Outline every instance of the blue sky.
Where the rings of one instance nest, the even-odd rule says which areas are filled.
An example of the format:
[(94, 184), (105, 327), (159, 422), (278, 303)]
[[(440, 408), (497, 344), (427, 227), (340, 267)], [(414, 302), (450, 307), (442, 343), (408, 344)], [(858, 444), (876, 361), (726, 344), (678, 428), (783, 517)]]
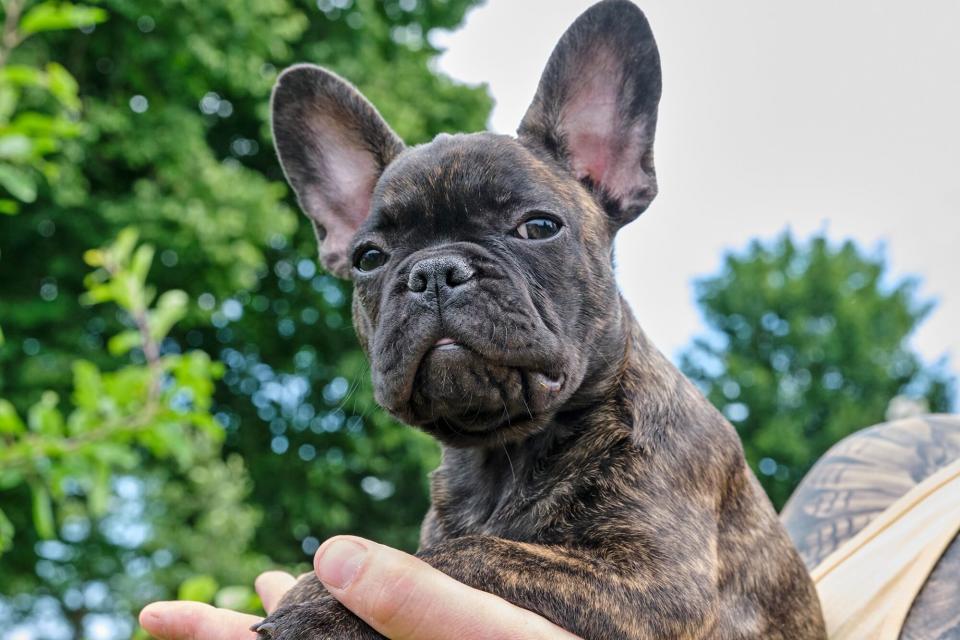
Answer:
[[(618, 278), (625, 295), (651, 338), (671, 358), (705, 327), (693, 299), (692, 279), (718, 270), (723, 251), (744, 247), (751, 237), (771, 238), (788, 227), (802, 237), (824, 229), (835, 240), (851, 238), (870, 251), (885, 245), (893, 276), (917, 275), (922, 278), (921, 296), (939, 301), (935, 310), (913, 338), (913, 345), (929, 363), (947, 354), (954, 372), (960, 359), (960, 94), (960, 2), (939, 0), (907, 5), (889, 0), (812, 1), (795, 3), (652, 0), (639, 3), (650, 20), (662, 54), (664, 87), (656, 149), (660, 194), (648, 212), (622, 232), (618, 242)], [(462, 30), (435, 35), (434, 41), (447, 49), (438, 65), (448, 74), (467, 83), (487, 83), (496, 103), (489, 127), (498, 132), (513, 133), (534, 92), (539, 75), (555, 42), (574, 18), (592, 3), (586, 0), (489, 0), (470, 14)]]

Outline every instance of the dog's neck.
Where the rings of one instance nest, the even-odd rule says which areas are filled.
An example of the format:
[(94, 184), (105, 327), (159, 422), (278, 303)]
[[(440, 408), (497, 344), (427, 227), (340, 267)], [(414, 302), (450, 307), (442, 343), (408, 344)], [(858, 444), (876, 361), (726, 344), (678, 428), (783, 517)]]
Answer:
[(612, 442), (622, 442), (644, 451), (663, 446), (676, 426), (690, 425), (712, 409), (694, 387), (649, 341), (622, 298), (618, 310), (597, 342), (595, 356), (590, 372), (571, 402), (542, 430), (520, 442), (501, 443), (481, 448), (443, 448), (443, 462), (432, 478), (434, 517), (448, 534), (504, 533), (498, 529), (523, 527), (523, 504), (538, 500), (553, 490), (542, 484), (543, 477), (554, 482), (563, 482), (565, 472), (572, 483), (576, 483), (577, 460), (589, 460), (608, 451)]
[(594, 342), (593, 351), (594, 357), (586, 377), (567, 408), (558, 413), (558, 420), (563, 422), (568, 413), (582, 414), (583, 419), (613, 411), (625, 416), (619, 423), (639, 428), (666, 408), (677, 389), (691, 386), (689, 382), (649, 339), (635, 318), (628, 304), (620, 295), (613, 305), (617, 310)]

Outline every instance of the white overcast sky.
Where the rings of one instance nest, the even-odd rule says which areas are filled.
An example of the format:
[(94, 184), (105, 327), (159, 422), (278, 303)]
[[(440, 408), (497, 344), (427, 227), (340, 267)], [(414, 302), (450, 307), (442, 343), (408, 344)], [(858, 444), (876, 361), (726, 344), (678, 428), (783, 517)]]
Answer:
[[(960, 1), (940, 0), (906, 3), (889, 0), (808, 0), (804, 2), (649, 0), (640, 4), (651, 23), (660, 48), (665, 82), (655, 151), (661, 193), (648, 211), (620, 234), (617, 247), (619, 284), (648, 334), (672, 359), (704, 326), (693, 297), (692, 279), (718, 270), (723, 250), (744, 247), (751, 237), (771, 238), (788, 227), (803, 237), (824, 228), (833, 240), (852, 238), (869, 251), (885, 244), (894, 277), (911, 274), (922, 277), (921, 295), (938, 300), (937, 307), (912, 340), (928, 363), (948, 354), (953, 372), (960, 368), (960, 36)], [(434, 39), (445, 49), (439, 68), (460, 81), (488, 84), (496, 103), (489, 126), (496, 132), (513, 133), (534, 92), (542, 68), (561, 33), (591, 2), (584, 0), (490, 0), (469, 14), (464, 28)]]

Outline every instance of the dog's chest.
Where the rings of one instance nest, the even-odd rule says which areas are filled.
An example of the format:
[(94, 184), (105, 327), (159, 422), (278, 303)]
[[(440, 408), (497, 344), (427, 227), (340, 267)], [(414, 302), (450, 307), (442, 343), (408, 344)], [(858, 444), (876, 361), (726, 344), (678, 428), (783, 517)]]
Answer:
[(513, 540), (544, 543), (549, 542), (562, 542), (555, 516), (560, 512), (556, 507), (556, 500), (551, 496), (530, 497), (515, 486), (498, 494), (484, 494), (479, 491), (455, 491), (450, 494), (450, 500), (435, 500), (434, 507), (436, 526), (436, 535), (441, 538), (452, 538), (474, 535), (484, 535)]

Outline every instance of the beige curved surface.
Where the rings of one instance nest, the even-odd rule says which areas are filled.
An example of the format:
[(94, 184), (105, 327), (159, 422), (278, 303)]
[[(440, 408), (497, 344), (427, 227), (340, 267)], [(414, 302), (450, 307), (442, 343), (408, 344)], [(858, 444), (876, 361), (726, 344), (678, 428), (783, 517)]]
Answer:
[(827, 452), (804, 479), (782, 513), (782, 519), (817, 581), (832, 638), (851, 639), (960, 640), (960, 480), (956, 480), (960, 456), (960, 417), (939, 415), (902, 420), (869, 428), (848, 437)]
[(956, 460), (911, 490), (817, 566), (811, 573), (820, 596), (830, 640), (897, 640), (911, 606), (946, 548), (960, 529), (960, 460)]

